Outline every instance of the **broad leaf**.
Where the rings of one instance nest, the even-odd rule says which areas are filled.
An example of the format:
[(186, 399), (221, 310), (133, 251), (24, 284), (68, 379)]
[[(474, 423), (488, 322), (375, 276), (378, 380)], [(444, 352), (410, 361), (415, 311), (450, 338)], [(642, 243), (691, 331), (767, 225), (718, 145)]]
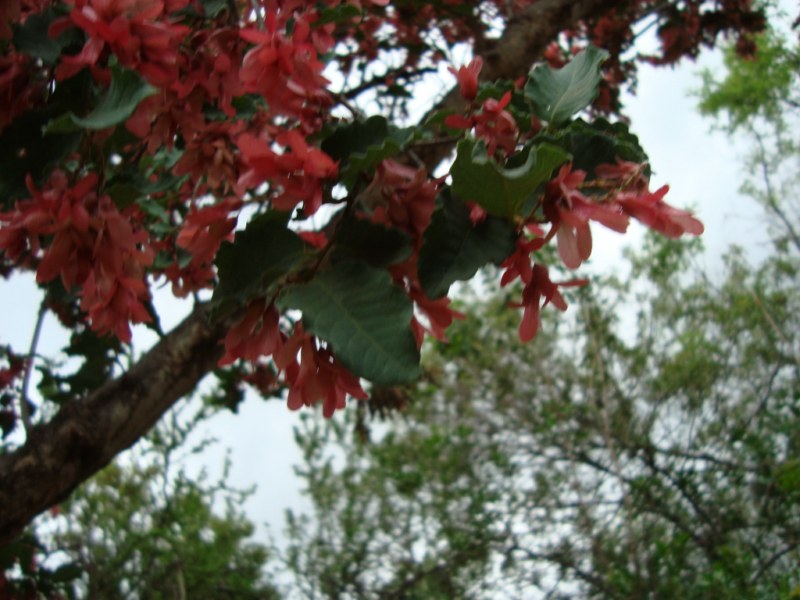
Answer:
[(472, 223), (469, 210), (463, 202), (447, 194), (443, 194), (443, 204), (434, 214), (430, 225), (426, 231), (422, 248), (420, 252), (418, 270), (420, 282), (426, 295), (431, 298), (436, 298), (446, 295), (452, 283), (471, 279), (479, 269), (489, 263), (499, 264), (514, 250), (516, 235), (513, 227), (507, 220), (490, 216), (477, 226)]
[(288, 287), (278, 299), (282, 309), (296, 309), (302, 311), (304, 324), (308, 330), (329, 343), (337, 357), (355, 374), (380, 385), (391, 385), (410, 382), (419, 376), (419, 352), (409, 324), (413, 314), (412, 303), (401, 289), (394, 285), (387, 271), (373, 268), (360, 261), (346, 261), (334, 265), (329, 269), (319, 273), (310, 282)]
[(384, 267), (405, 260), (411, 253), (411, 239), (409, 235), (397, 229), (393, 229), (361, 219), (352, 217), (344, 219), (337, 227), (335, 236), (333, 240), (335, 256), (361, 259), (376, 267)]
[(209, 18), (216, 18), (222, 11), (229, 9), (229, 5), (228, 0), (201, 0), (204, 15)]
[(362, 173), (371, 171), (383, 160), (399, 154), (412, 137), (414, 133), (412, 129), (401, 129), (390, 127), (385, 117), (373, 116), (364, 121), (357, 121), (339, 127), (323, 141), (321, 148), (335, 160), (340, 161), (339, 170), (341, 182), (351, 190)]
[(37, 59), (48, 65), (52, 65), (57, 62), (63, 49), (72, 44), (81, 44), (82, 36), (77, 28), (69, 28), (61, 33), (58, 37), (54, 38), (49, 35), (48, 30), (53, 21), (61, 16), (53, 8), (48, 8), (41, 13), (30, 15), (23, 24), (14, 27), (13, 40), (16, 50)]
[(532, 102), (537, 115), (543, 120), (555, 125), (562, 124), (570, 119), (573, 115), (587, 107), (597, 96), (601, 79), (600, 66), (608, 57), (608, 52), (589, 45), (561, 69), (554, 69), (546, 65), (540, 65), (531, 73), (525, 88), (525, 94)]
[(29, 194), (25, 184), (26, 175), (30, 174), (36, 184), (41, 184), (42, 179), (50, 173), (51, 168), (69, 154), (77, 149), (80, 141), (80, 134), (72, 133), (49, 135), (45, 137), (42, 133), (43, 128), (50, 119), (32, 111), (17, 118), (5, 128), (0, 136), (0, 203), (6, 207), (12, 206), (14, 200)]
[(592, 175), (596, 166), (606, 163), (614, 164), (618, 158), (637, 163), (646, 163), (648, 158), (635, 135), (630, 133), (626, 125), (622, 123), (611, 123), (604, 119), (598, 119), (589, 124), (582, 120), (577, 120), (564, 129), (553, 135), (540, 135), (537, 140), (545, 141), (559, 146), (571, 154), (574, 168), (586, 171)]
[(114, 126), (124, 121), (131, 116), (140, 102), (146, 98), (156, 93), (156, 89), (151, 86), (146, 82), (134, 71), (116, 67), (112, 67), (112, 82), (93, 110), (83, 118), (74, 115), (70, 115), (72, 122), (79, 127), (98, 130)]
[(319, 18), (312, 24), (317, 27), (330, 23), (348, 22), (355, 18), (360, 17), (362, 13), (361, 9), (351, 4), (343, 4), (332, 8), (326, 8), (321, 11)]
[(243, 306), (252, 298), (270, 293), (275, 283), (298, 266), (306, 255), (306, 245), (297, 234), (287, 228), (288, 214), (271, 211), (257, 217), (250, 222), (244, 230), (237, 233), (233, 243), (223, 243), (218, 253), (215, 261), (218, 271), (219, 283), (216, 287), (212, 299), (212, 305), (216, 313), (220, 314), (237, 307)]
[(451, 170), (454, 193), (464, 199), (478, 203), (491, 214), (504, 217), (512, 217), (518, 214), (525, 203), (538, 187), (550, 179), (554, 169), (568, 160), (569, 156), (560, 148), (547, 144), (542, 144), (529, 149), (525, 162), (519, 166), (507, 169), (498, 165), (494, 160), (487, 155), (485, 145), (472, 139), (464, 139), (458, 145), (456, 159)]

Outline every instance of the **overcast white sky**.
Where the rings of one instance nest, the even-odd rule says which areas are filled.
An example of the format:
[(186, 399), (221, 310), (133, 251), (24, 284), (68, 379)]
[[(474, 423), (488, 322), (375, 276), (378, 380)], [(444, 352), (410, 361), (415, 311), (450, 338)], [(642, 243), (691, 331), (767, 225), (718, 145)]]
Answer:
[[(638, 134), (655, 170), (653, 190), (667, 182), (672, 187), (667, 202), (680, 207), (694, 206), (706, 227), (704, 239), (707, 250), (700, 262), (712, 269), (719, 267), (719, 258), (729, 244), (746, 242), (756, 258), (766, 250), (766, 236), (758, 224), (760, 211), (752, 202), (739, 195), (741, 158), (747, 149), (730, 141), (725, 135), (710, 130), (711, 122), (699, 117), (689, 91), (699, 86), (698, 73), (701, 67), (716, 68), (721, 64), (719, 56), (705, 53), (698, 64), (686, 63), (674, 70), (642, 67), (637, 97), (625, 99), (633, 131)], [(231, 484), (244, 487), (256, 484), (258, 489), (245, 506), (248, 515), (256, 524), (269, 523), (275, 535), (283, 529), (283, 514), (286, 508), (305, 509), (310, 505), (301, 495), (291, 467), (301, 460), (293, 441), (292, 429), (299, 415), (288, 411), (283, 403), (250, 397), (242, 406), (238, 416), (223, 412), (202, 428), (220, 440), (216, 450), (207, 452), (197, 459), (197, 466), (206, 466), (211, 473), (219, 473), (225, 449), (229, 447), (232, 459)], [(3, 323), (0, 344), (10, 344), (19, 353), (28, 347), (41, 297), (30, 275), (16, 275), (10, 281), (1, 283), (0, 307)], [(636, 224), (625, 237), (595, 226), (595, 250), (590, 269), (612, 268), (619, 261), (622, 244), (635, 244), (642, 230)], [(58, 327), (54, 317), (47, 316), (39, 352), (52, 357), (67, 341), (67, 334)], [(153, 336), (137, 327), (136, 342), (139, 349), (146, 348)], [(179, 319), (178, 312), (164, 317), (164, 325), (167, 329)]]

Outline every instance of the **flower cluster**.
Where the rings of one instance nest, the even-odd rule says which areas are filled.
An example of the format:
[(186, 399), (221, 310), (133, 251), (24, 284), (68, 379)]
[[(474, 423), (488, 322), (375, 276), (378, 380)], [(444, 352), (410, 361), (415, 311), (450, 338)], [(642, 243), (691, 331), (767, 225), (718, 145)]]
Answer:
[[(98, 79), (108, 79), (108, 73), (97, 64), (106, 50), (112, 52), (122, 65), (134, 69), (155, 85), (164, 86), (175, 80), (178, 75), (178, 46), (189, 31), (188, 27), (170, 22), (165, 11), (165, 3), (161, 0), (74, 0), (74, 7), (69, 16), (51, 25), (50, 35), (54, 37), (73, 25), (83, 30), (88, 38), (81, 51), (76, 56), (63, 56), (56, 71), (57, 78), (62, 80), (73, 76), (85, 67), (93, 68)], [(172, 0), (167, 6), (171, 13), (185, 7), (190, 0)]]
[(28, 177), (28, 185), (32, 198), (17, 203), (13, 211), (0, 214), (0, 248), (10, 260), (18, 263), (35, 264), (37, 281), (43, 283), (60, 277), (66, 291), (78, 290), (81, 300), (81, 307), (88, 315), (94, 329), (103, 332), (112, 332), (124, 342), (131, 342), (130, 323), (150, 322), (151, 318), (144, 305), (150, 301), (149, 289), (145, 281), (145, 270), (153, 262), (153, 254), (147, 243), (146, 232), (133, 228), (131, 215), (122, 215), (108, 196), (96, 194), (98, 176), (90, 173), (72, 184), (64, 171), (54, 171), (46, 186), (40, 191)]
[[(488, 155), (494, 155), (498, 148), (502, 149), (507, 157), (516, 149), (519, 132), (516, 122), (511, 114), (505, 110), (512, 98), (511, 91), (507, 91), (500, 99), (488, 98), (483, 101), (480, 112), (466, 116), (456, 114), (448, 116), (445, 120), (445, 125), (455, 129), (475, 130), (476, 136), (486, 142)], [(478, 76), (483, 64), (481, 58), (476, 58), (467, 65), (460, 67), (458, 71), (451, 68), (451, 72), (455, 74), (463, 97), (473, 102), (476, 98), (478, 86)]]

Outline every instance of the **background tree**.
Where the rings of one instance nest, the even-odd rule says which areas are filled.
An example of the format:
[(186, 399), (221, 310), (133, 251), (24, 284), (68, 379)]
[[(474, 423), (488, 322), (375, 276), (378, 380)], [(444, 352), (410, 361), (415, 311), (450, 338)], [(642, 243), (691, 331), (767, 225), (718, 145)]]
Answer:
[(25, 537), (5, 548), (2, 598), (48, 598), (159, 599), (206, 598), (267, 599), (280, 597), (276, 589), (265, 581), (269, 555), (265, 546), (249, 541), (255, 527), (238, 509), (249, 492), (230, 488), (227, 482), (227, 469), (217, 482), (209, 482), (204, 472), (192, 477), (183, 466), (186, 457), (204, 450), (213, 440), (200, 440), (189, 436), (207, 415), (204, 410), (189, 419), (173, 410), (124, 461), (115, 461), (80, 488), (50, 516), (41, 517)]
[[(797, 277), (797, 257), (778, 256), (755, 270), (736, 251), (728, 257), (725, 278), (717, 284), (701, 276), (685, 282), (690, 256), (687, 247), (650, 238), (645, 252), (633, 260), (633, 278), (652, 285), (618, 286), (606, 281), (601, 299), (585, 291), (574, 324), (547, 322), (535, 345), (521, 345), (515, 338), (516, 325), (503, 308), (510, 297), (503, 295), (476, 309), (473, 317), (452, 327), (449, 341), (427, 357), (428, 381), (410, 395), (407, 409), (365, 442), (361, 413), (351, 413), (346, 423), (328, 426), (308, 415), (299, 437), (307, 461), (300, 470), (314, 504), (313, 516), (290, 515), (288, 531), (291, 542), (286, 558), (305, 597), (428, 598), (530, 597), (535, 591), (566, 598), (576, 591), (597, 598), (688, 597), (743, 598), (787, 597), (800, 585), (796, 568), (800, 555), (800, 501), (798, 444)], [(637, 318), (619, 320), (621, 306), (639, 307)]]
[[(419, 345), (426, 329), (439, 337), (455, 315), (448, 307), (448, 287), (488, 263), (505, 263), (505, 279), (522, 278), (523, 338), (535, 335), (542, 303), (566, 308), (541, 252), (543, 243), (557, 240), (559, 261), (574, 269), (591, 254), (590, 219), (622, 232), (632, 217), (671, 237), (703, 230), (699, 221), (663, 202), (666, 188), (650, 191), (648, 157), (624, 124), (595, 117), (618, 112), (618, 88), (633, 79), (637, 60), (669, 65), (732, 32), (742, 53), (752, 52), (752, 33), (764, 27), (764, 15), (750, 0), (680, 1), (531, 0), (522, 2), (282, 1), (150, 0), (11, 0), (0, 9), (0, 165), (2, 272), (34, 271), (44, 296), (42, 313), (52, 310), (74, 335), (64, 352), (83, 363), (78, 371), (43, 362), (44, 399), (32, 403), (29, 387), (36, 350), (9, 349), (2, 379), (4, 432), (24, 428), (24, 444), (5, 443), (0, 461), (0, 544), (14, 537), (35, 514), (55, 504), (147, 432), (166, 410), (217, 368), (227, 398), (236, 399), (245, 380), (268, 396), (286, 393), (291, 409), (321, 402), (327, 415), (344, 406), (346, 396), (365, 398), (362, 379), (381, 386), (411, 381), (419, 374)], [(416, 84), (432, 69), (452, 65), (459, 85), (418, 122), (408, 128)], [(193, 314), (167, 334), (162, 331), (149, 288), (156, 282), (169, 282), (176, 297), (198, 297)], [(656, 25), (663, 45), (655, 57), (629, 53), (639, 30)], [(142, 357), (131, 352), (131, 324), (148, 324), (160, 341)], [(460, 43), (472, 44), (474, 58), (466, 65), (453, 65), (452, 50)], [(456, 156), (446, 180), (430, 175), (456, 145)], [(574, 118), (589, 108), (589, 122)]]
[(746, 158), (745, 169), (746, 177), (741, 190), (764, 206), (773, 221), (778, 243), (794, 245), (795, 251), (800, 251), (800, 234), (797, 230), (800, 214), (797, 191), (800, 176), (796, 163), (800, 149), (792, 134), (797, 130), (800, 111), (800, 91), (797, 75), (800, 64), (797, 43), (790, 41), (779, 31), (769, 31), (758, 38), (758, 60), (742, 61), (730, 48), (725, 54), (727, 76), (721, 81), (709, 72), (704, 72), (700, 106), (702, 113), (714, 116), (730, 134), (746, 135), (751, 141), (753, 149)]
[[(695, 245), (648, 236), (643, 250), (631, 254), (630, 274), (581, 291), (580, 309), (572, 322), (546, 320), (535, 345), (520, 345), (514, 336), (515, 322), (503, 308), (511, 298), (505, 292), (482, 304), (470, 298), (477, 315), (450, 328), (448, 341), (425, 356), (428, 380), (409, 394), (406, 410), (370, 434), (366, 407), (342, 425), (328, 426), (309, 416), (298, 436), (306, 455), (302, 473), (315, 506), (313, 516), (290, 515), (288, 531), (292, 541), (284, 558), (308, 597), (529, 597), (537, 591), (555, 597), (639, 598), (643, 597), (788, 598), (800, 591), (800, 493), (798, 319), (798, 247), (792, 244), (795, 156), (764, 153), (775, 146), (758, 146), (750, 159), (763, 166), (756, 180), (787, 195), (764, 196), (753, 184), (745, 186), (777, 222), (774, 253), (760, 265), (751, 267), (741, 249), (730, 250), (722, 277), (710, 277), (690, 267)], [(796, 83), (796, 72), (775, 77), (793, 58), (793, 52), (767, 35), (760, 42), (757, 62), (726, 58), (730, 74), (720, 82), (707, 77), (702, 106), (726, 112), (753, 136), (756, 125), (788, 140), (792, 131), (783, 129), (795, 107), (782, 99)], [(794, 171), (772, 169), (791, 161)], [(770, 85), (743, 84), (744, 77)]]

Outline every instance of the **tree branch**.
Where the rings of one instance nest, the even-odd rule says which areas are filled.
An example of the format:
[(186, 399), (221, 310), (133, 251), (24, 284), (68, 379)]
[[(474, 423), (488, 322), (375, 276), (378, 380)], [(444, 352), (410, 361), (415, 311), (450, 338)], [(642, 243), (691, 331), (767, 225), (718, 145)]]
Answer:
[(50, 422), (33, 427), (24, 446), (0, 458), (0, 547), (12, 540), (36, 515), (63, 500), (80, 484), (105, 466), (119, 453), (128, 448), (144, 435), (173, 404), (194, 389), (205, 375), (214, 368), (222, 353), (220, 341), (228, 323), (209, 324), (205, 307), (201, 306), (150, 350), (126, 373), (107, 383), (87, 397), (64, 406)]
[[(36, 515), (63, 500), (79, 485), (105, 466), (119, 453), (134, 444), (179, 399), (193, 390), (204, 376), (214, 368), (222, 350), (220, 344), (228, 323), (209, 324), (205, 308), (200, 307), (178, 327), (166, 336), (125, 374), (109, 382), (86, 398), (63, 407), (50, 422), (33, 427), (25, 445), (13, 452), (0, 457), (0, 546), (11, 541)], [(626, 6), (629, 1), (591, 0), (541, 0), (510, 21), (503, 35), (484, 55), (483, 79), (516, 78), (525, 75), (547, 45), (564, 29), (573, 26), (580, 20), (600, 15), (609, 10)], [(432, 144), (416, 149), (424, 166), (431, 172), (452, 151), (452, 144)], [(448, 107), (461, 111), (463, 102), (457, 89), (452, 89), (436, 110)]]

